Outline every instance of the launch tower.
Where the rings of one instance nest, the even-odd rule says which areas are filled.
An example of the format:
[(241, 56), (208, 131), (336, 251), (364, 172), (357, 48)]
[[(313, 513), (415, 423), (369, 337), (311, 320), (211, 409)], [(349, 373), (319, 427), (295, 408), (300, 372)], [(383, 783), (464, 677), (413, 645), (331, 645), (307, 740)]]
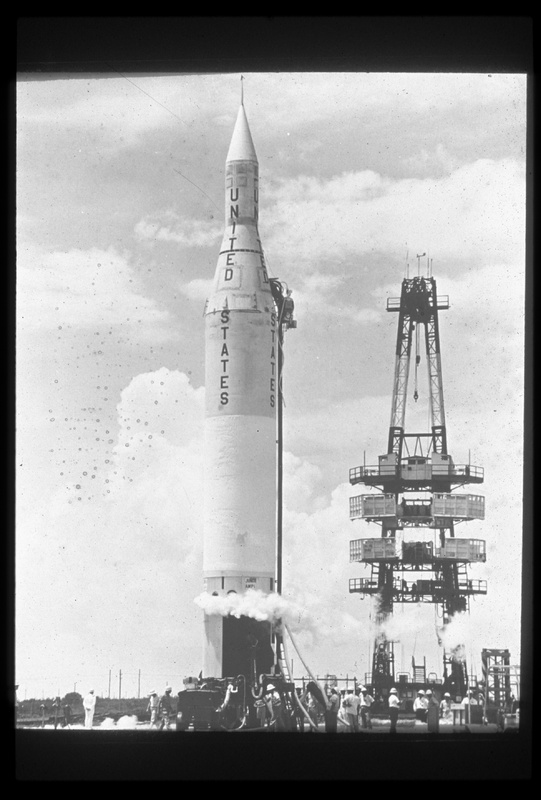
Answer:
[[(485, 561), (485, 541), (477, 539), (456, 538), (455, 525), (485, 516), (484, 496), (456, 491), (462, 487), (483, 482), (483, 468), (468, 464), (455, 464), (447, 449), (438, 313), (449, 308), (448, 296), (438, 296), (434, 278), (417, 276), (403, 279), (400, 298), (388, 298), (387, 311), (399, 314), (392, 407), (387, 452), (379, 457), (377, 465), (353, 467), (349, 474), (351, 485), (364, 484), (381, 492), (350, 497), (350, 519), (377, 523), (381, 528), (381, 537), (356, 539), (350, 542), (350, 561), (371, 565), (371, 577), (350, 579), (349, 592), (378, 596), (376, 619), (378, 630), (373, 652), (371, 685), (380, 697), (385, 697), (395, 681), (393, 644), (384, 633), (384, 621), (393, 611), (394, 603), (431, 603), (436, 605), (444, 628), (458, 612), (468, 611), (471, 595), (486, 594), (486, 581), (468, 579), (468, 565)], [(418, 399), (417, 373), (420, 362), (420, 330), (424, 328), (426, 361), (428, 372), (430, 431), (405, 433), (407, 387), (414, 340), (416, 349), (414, 400)], [(453, 694), (464, 694), (468, 676), (462, 647), (450, 651), (444, 648), (443, 687)], [(419, 671), (414, 680), (424, 682)]]

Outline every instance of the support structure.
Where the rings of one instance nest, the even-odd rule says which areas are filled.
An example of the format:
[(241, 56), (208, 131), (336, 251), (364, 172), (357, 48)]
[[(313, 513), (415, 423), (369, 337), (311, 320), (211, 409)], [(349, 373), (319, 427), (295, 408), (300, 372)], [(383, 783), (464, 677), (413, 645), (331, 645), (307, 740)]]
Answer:
[[(379, 632), (374, 645), (371, 686), (380, 697), (385, 697), (395, 679), (393, 645), (385, 636), (384, 623), (396, 603), (435, 603), (444, 628), (458, 612), (468, 611), (471, 595), (486, 594), (486, 582), (468, 578), (468, 565), (485, 561), (485, 541), (477, 539), (462, 539), (455, 536), (455, 525), (475, 519), (484, 519), (484, 497), (477, 494), (456, 492), (462, 486), (483, 483), (483, 469), (469, 464), (455, 464), (447, 449), (438, 312), (449, 308), (448, 296), (438, 297), (435, 279), (419, 276), (403, 279), (401, 298), (389, 298), (386, 309), (399, 315), (391, 416), (387, 453), (380, 455), (377, 465), (353, 467), (349, 476), (351, 485), (363, 484), (380, 492), (350, 497), (350, 519), (377, 523), (381, 528), (381, 537), (356, 539), (350, 542), (350, 560), (371, 566), (370, 578), (352, 578), (349, 592), (377, 596), (376, 622)], [(423, 325), (428, 378), (429, 413), (431, 422), (430, 431), (410, 433), (405, 428), (407, 391), (414, 340), (416, 348), (414, 400), (418, 400), (417, 372), (421, 359), (419, 341)], [(444, 652), (444, 688), (454, 694), (464, 694), (468, 680), (463, 648)]]

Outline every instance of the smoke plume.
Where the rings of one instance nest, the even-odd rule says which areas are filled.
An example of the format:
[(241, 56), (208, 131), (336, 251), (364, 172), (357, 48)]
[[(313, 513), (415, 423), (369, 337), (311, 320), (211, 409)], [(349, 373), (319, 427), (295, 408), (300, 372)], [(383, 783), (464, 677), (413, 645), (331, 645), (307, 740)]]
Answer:
[(226, 616), (231, 615), (238, 618), (245, 616), (261, 621), (269, 621), (275, 623), (281, 620), (294, 627), (303, 619), (305, 628), (309, 623), (306, 611), (293, 602), (276, 593), (265, 594), (259, 590), (249, 589), (243, 594), (231, 593), (224, 596), (216, 596), (205, 592), (197, 596), (194, 601), (207, 615), (217, 615)]

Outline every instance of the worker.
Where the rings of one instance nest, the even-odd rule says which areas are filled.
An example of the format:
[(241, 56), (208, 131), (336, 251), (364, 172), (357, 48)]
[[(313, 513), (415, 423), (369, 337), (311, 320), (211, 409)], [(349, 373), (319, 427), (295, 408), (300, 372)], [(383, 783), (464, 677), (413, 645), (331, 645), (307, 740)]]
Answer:
[(399, 709), (399, 701), (397, 689), (393, 687), (390, 691), (388, 701), (390, 720), (390, 733), (395, 734), (397, 731), (397, 724)]
[(426, 690), (427, 712), (426, 718), (429, 732), (438, 732), (439, 726), (439, 703), (438, 701), (430, 689)]
[(60, 712), (61, 706), (61, 700), (59, 696), (57, 696), (54, 701), (52, 706), (54, 711), (54, 729), (56, 730), (58, 726)]
[(150, 713), (150, 729), (157, 729), (157, 719), (158, 715), (159, 699), (157, 693), (153, 691), (149, 693), (149, 700), (148, 704), (147, 709)]
[(359, 732), (359, 722), (358, 718), (359, 714), (360, 699), (354, 692), (352, 688), (347, 690), (342, 704), (346, 713), (346, 719), (350, 727), (350, 733)]
[(265, 693), (265, 701), (271, 716), (269, 727), (273, 727), (274, 731), (285, 731), (286, 727), (283, 715), (283, 708), (282, 699), (276, 688), (273, 684), (268, 684)]
[(328, 707), (325, 711), (325, 732), (336, 733), (337, 729), (338, 713), (340, 705), (340, 698), (336, 689), (334, 687), (330, 689), (328, 696)]
[(93, 724), (93, 719), (95, 711), (96, 699), (94, 689), (90, 689), (88, 693), (85, 697), (83, 702), (83, 706), (85, 711), (85, 729), (91, 729)]
[(360, 708), (362, 728), (365, 729), (372, 729), (371, 714), (371, 706), (375, 699), (369, 694), (367, 688), (363, 686), (361, 689), (360, 702)]
[(304, 696), (302, 688), (295, 688), (295, 700), (294, 704), (296, 725), (298, 731), (303, 732), (305, 727), (306, 721), (305, 706), (303, 700)]
[(68, 701), (64, 705), (64, 727), (67, 727), (71, 729), (71, 715), (72, 711), (71, 706)]
[(286, 297), (284, 300), (283, 310), (282, 321), (287, 327), (290, 327), (293, 320), (294, 302), (291, 296), (292, 292), (289, 288), (287, 291)]
[(318, 729), (319, 717), (321, 706), (313, 690), (313, 682), (309, 681), (306, 690), (302, 696), (301, 701), (306, 709), (309, 717), (312, 723), (310, 726), (310, 732)]
[(171, 725), (171, 719), (173, 715), (173, 710), (171, 694), (172, 690), (172, 686), (167, 686), (164, 691), (164, 693), (160, 698), (158, 708), (160, 718), (159, 729), (162, 730), (171, 730), (170, 723)]
[(475, 698), (473, 690), (469, 689), (466, 694), (462, 701), (462, 704), (465, 709), (465, 721), (468, 725), (472, 721), (471, 716), (470, 706), (477, 705), (477, 701)]
[(449, 692), (445, 692), (442, 700), (440, 706), (440, 720), (447, 723), (452, 722), (451, 701), (451, 697)]
[(267, 705), (264, 698), (262, 697), (255, 700), (254, 705), (256, 711), (256, 715), (258, 722), (258, 726), (262, 728), (265, 727), (267, 720)]
[(416, 720), (421, 722), (425, 721), (425, 713), (427, 706), (425, 695), (424, 691), (422, 689), (417, 691), (417, 696), (414, 701), (413, 706), (413, 711), (414, 711)]

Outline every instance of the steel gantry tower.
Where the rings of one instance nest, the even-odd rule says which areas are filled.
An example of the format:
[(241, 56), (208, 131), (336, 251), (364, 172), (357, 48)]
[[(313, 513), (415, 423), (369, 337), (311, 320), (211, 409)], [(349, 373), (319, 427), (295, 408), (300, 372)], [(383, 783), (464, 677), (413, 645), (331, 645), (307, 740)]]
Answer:
[[(401, 298), (388, 298), (387, 311), (399, 314), (391, 416), (387, 453), (380, 455), (378, 465), (353, 467), (350, 471), (350, 483), (379, 488), (380, 492), (350, 497), (350, 519), (377, 523), (381, 528), (381, 537), (356, 539), (350, 542), (350, 560), (371, 566), (371, 577), (350, 579), (349, 592), (377, 596), (376, 624), (378, 628), (373, 654), (371, 684), (376, 693), (384, 697), (395, 680), (393, 644), (385, 635), (385, 619), (392, 614), (394, 603), (434, 603), (444, 628), (456, 613), (469, 611), (469, 596), (486, 593), (486, 581), (468, 579), (467, 564), (485, 562), (485, 541), (455, 537), (455, 524), (475, 519), (484, 519), (484, 496), (458, 493), (459, 487), (483, 482), (483, 469), (469, 464), (456, 465), (448, 453), (441, 366), (438, 312), (449, 308), (448, 296), (437, 296), (435, 279), (419, 276), (402, 280)], [(418, 399), (417, 373), (420, 362), (420, 332), (423, 325), (428, 376), (430, 431), (418, 433), (405, 433), (407, 391), (414, 339), (416, 347), (414, 400)], [(444, 649), (443, 685), (454, 694), (463, 694), (467, 683), (466, 665), (460, 647), (452, 651)]]

